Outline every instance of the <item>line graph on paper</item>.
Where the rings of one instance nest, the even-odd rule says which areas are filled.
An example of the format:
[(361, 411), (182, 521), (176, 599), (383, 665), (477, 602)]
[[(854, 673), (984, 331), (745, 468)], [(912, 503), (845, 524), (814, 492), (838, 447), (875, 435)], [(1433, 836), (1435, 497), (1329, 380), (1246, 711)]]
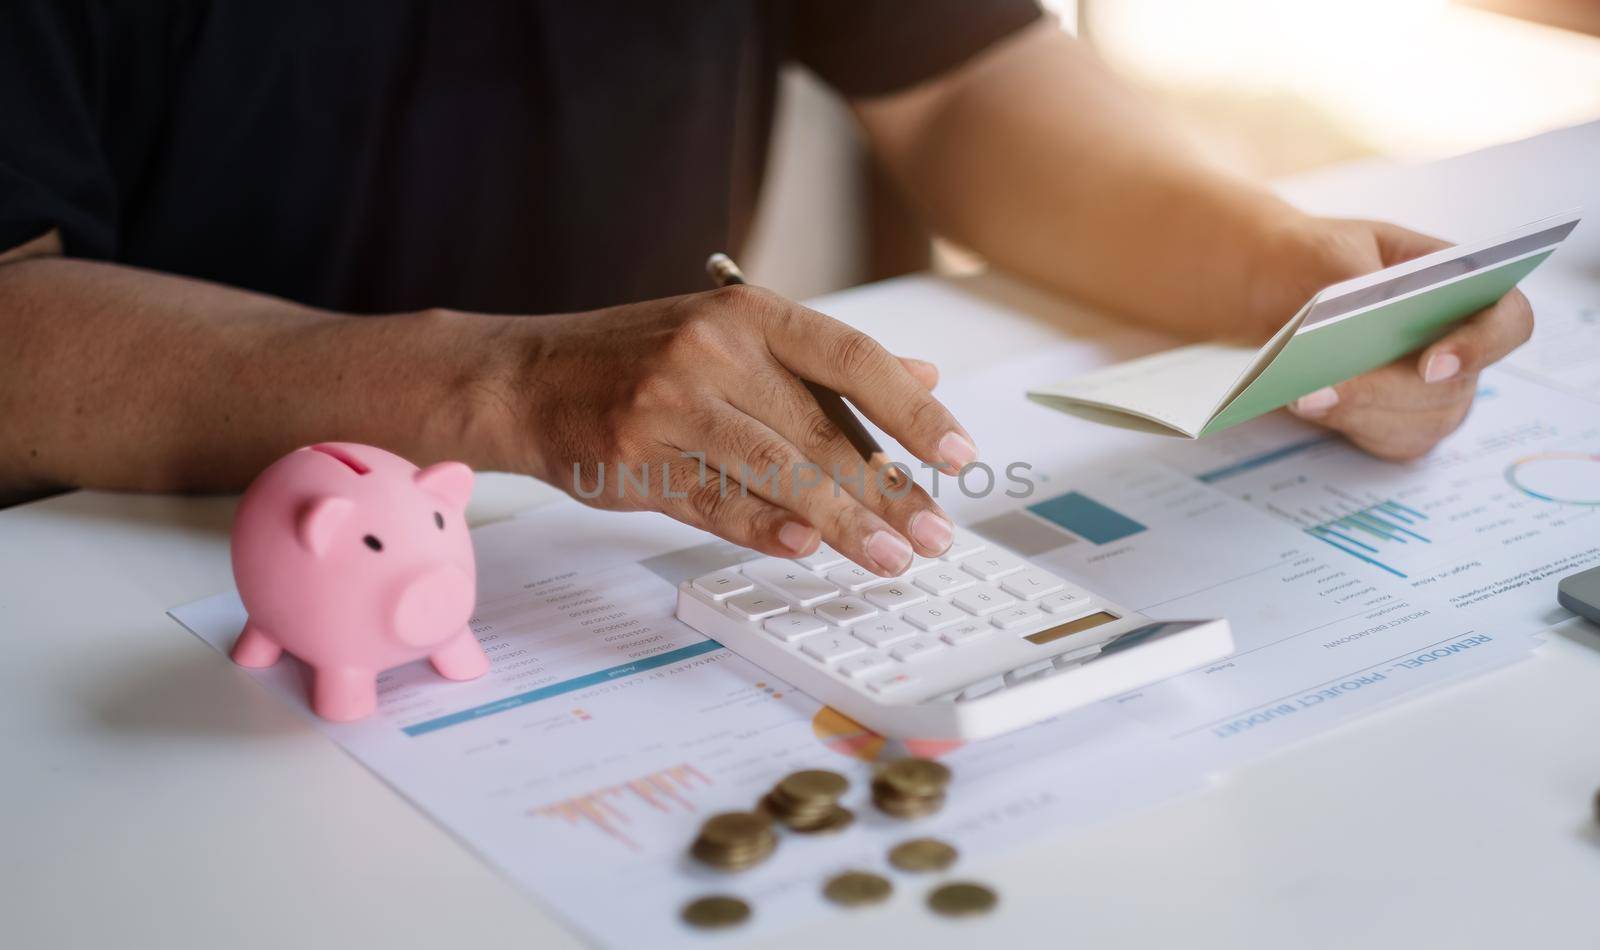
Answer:
[(552, 803), (529, 808), (530, 815), (561, 821), (570, 827), (589, 829), (634, 851), (643, 851), (636, 828), (648, 818), (695, 813), (698, 809), (690, 796), (714, 782), (696, 767), (685, 763), (666, 768)]

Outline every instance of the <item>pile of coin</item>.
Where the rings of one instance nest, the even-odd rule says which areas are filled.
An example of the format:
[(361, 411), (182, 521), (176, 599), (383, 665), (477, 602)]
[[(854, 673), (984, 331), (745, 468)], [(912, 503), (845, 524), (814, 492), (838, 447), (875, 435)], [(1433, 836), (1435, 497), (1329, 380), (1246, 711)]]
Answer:
[[(695, 859), (720, 870), (738, 872), (768, 858), (778, 845), (773, 820), (798, 833), (835, 832), (852, 824), (855, 815), (838, 803), (850, 785), (844, 775), (824, 769), (809, 769), (788, 774), (762, 798), (756, 811), (719, 813), (706, 820), (689, 850)], [(952, 773), (946, 766), (929, 759), (912, 757), (890, 761), (879, 769), (871, 785), (872, 802), (880, 811), (898, 818), (916, 818), (937, 812), (944, 804)], [(840, 906), (857, 907), (881, 903), (890, 897), (894, 886), (885, 876), (865, 870), (849, 870), (830, 877), (822, 886), (823, 897)], [(957, 881), (940, 884), (926, 894), (927, 907), (941, 916), (958, 917), (984, 914), (994, 909), (999, 899), (993, 890), (981, 884)], [(941, 840), (924, 837), (903, 841), (888, 851), (888, 864), (903, 872), (937, 873), (949, 869), (958, 858), (956, 848)], [(749, 903), (730, 895), (710, 895), (694, 900), (682, 909), (682, 920), (697, 929), (713, 929), (741, 925), (752, 915)]]
[(854, 814), (837, 803), (849, 786), (848, 780), (838, 773), (826, 770), (813, 769), (795, 772), (783, 778), (761, 801), (761, 809), (794, 831), (807, 834), (840, 831), (854, 821)]
[(882, 812), (898, 818), (918, 818), (938, 811), (944, 805), (946, 789), (951, 779), (950, 769), (934, 760), (922, 758), (902, 758), (888, 763), (880, 769), (871, 786), (873, 803)]
[(721, 870), (732, 871), (742, 870), (764, 861), (776, 849), (777, 841), (769, 816), (759, 812), (726, 812), (711, 816), (704, 823), (690, 850), (693, 857), (706, 864)]

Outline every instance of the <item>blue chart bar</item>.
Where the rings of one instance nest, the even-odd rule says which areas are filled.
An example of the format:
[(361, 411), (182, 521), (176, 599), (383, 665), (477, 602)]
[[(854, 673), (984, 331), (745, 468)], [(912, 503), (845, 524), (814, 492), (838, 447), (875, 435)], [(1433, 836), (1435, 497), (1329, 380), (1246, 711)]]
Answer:
[(703, 654), (722, 648), (721, 643), (708, 639), (697, 643), (633, 662), (612, 667), (508, 697), (489, 703), (405, 727), (401, 730), (407, 735), (413, 737), (508, 710), (553, 696), (599, 684)]
[(1029, 511), (1097, 545), (1111, 543), (1144, 531), (1144, 525), (1077, 492), (1071, 492), (1027, 507)]
[(1305, 529), (1305, 533), (1363, 561), (1401, 578), (1407, 578), (1407, 574), (1379, 558), (1386, 544), (1432, 544), (1431, 540), (1412, 527), (1428, 520), (1427, 515), (1392, 500), (1387, 500)]

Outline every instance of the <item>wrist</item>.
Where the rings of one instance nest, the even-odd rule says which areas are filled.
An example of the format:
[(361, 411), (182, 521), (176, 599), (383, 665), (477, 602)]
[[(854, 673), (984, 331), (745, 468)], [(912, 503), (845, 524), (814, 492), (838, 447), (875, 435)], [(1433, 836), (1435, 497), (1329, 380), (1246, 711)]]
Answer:
[[(478, 470), (526, 472), (539, 475), (537, 459), (530, 456), (532, 441), (518, 382), (523, 376), (524, 328), (538, 321), (436, 309), (383, 320), (405, 325), (417, 345), (409, 349), (415, 362), (402, 385), (415, 386), (414, 392), (397, 397), (398, 404), (414, 399), (415, 412), (405, 414), (416, 427), (413, 437), (419, 444), (418, 454), (431, 460), (456, 459)], [(400, 405), (373, 407), (376, 412), (395, 412)]]

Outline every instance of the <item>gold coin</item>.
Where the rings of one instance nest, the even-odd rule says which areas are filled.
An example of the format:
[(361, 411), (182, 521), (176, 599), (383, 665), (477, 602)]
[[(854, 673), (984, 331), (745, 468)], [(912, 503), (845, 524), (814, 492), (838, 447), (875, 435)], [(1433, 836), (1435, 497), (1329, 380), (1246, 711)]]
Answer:
[(890, 762), (883, 768), (877, 780), (901, 793), (920, 796), (942, 793), (952, 778), (949, 768), (940, 763), (926, 758), (905, 758)]
[(713, 929), (739, 925), (746, 921), (751, 913), (750, 906), (745, 901), (735, 897), (724, 895), (714, 895), (696, 899), (684, 907), (681, 913), (682, 919), (691, 926), (703, 929)]
[(793, 801), (808, 801), (818, 799), (835, 800), (848, 790), (849, 782), (843, 775), (829, 770), (812, 769), (795, 772), (785, 777), (778, 783), (776, 790), (783, 797)]
[(900, 843), (889, 851), (888, 856), (890, 864), (901, 870), (916, 872), (943, 871), (955, 862), (959, 852), (952, 846), (934, 838), (917, 838)]
[(890, 896), (893, 887), (886, 878), (873, 873), (861, 871), (846, 871), (828, 880), (824, 885), (823, 894), (829, 900), (839, 905), (851, 907), (880, 903)]
[(770, 831), (771, 819), (760, 812), (726, 812), (714, 815), (707, 819), (701, 827), (700, 836), (701, 840), (721, 845), (734, 845), (760, 838), (766, 832)]
[(834, 805), (819, 819), (813, 823), (799, 824), (790, 821), (787, 826), (793, 831), (803, 834), (822, 834), (840, 831), (850, 826), (854, 820), (854, 813), (842, 806)]
[(921, 817), (939, 811), (947, 797), (942, 793), (926, 796), (909, 796), (894, 792), (891, 788), (874, 786), (873, 803), (880, 811), (895, 817), (909, 819)]
[(936, 887), (928, 895), (927, 902), (930, 909), (941, 915), (954, 917), (979, 915), (991, 911), (997, 904), (997, 895), (990, 889), (982, 885), (968, 882), (953, 882)]

